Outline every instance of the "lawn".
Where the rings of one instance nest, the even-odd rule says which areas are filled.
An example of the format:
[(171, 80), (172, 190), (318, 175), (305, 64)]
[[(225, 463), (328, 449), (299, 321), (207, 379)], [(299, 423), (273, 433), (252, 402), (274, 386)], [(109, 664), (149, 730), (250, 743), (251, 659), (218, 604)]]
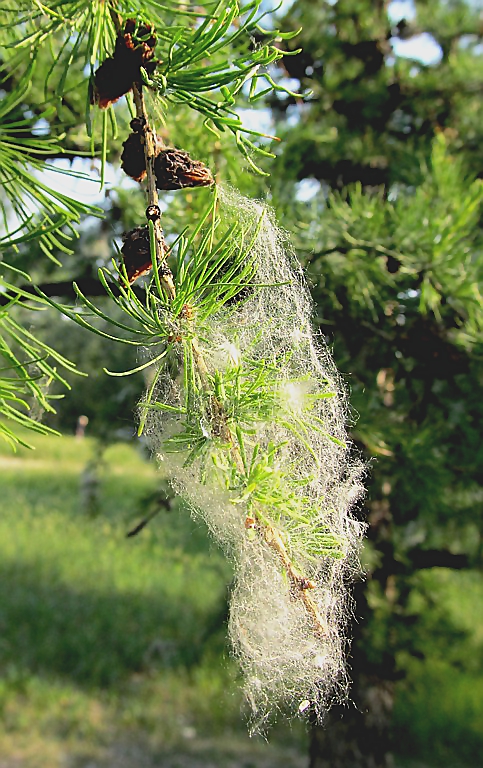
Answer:
[[(109, 446), (99, 467), (99, 506), (97, 516), (84, 506), (80, 487), (85, 465), (97, 455), (94, 441), (35, 436), (36, 451), (19, 450), (15, 455), (1, 445), (0, 586), (0, 768), (188, 768), (270, 768), (301, 768), (307, 764), (307, 737), (302, 724), (281, 721), (270, 736), (270, 743), (248, 738), (236, 667), (225, 644), (226, 598), (232, 574), (222, 555), (210, 541), (202, 524), (192, 521), (179, 502), (171, 502), (134, 538), (125, 534), (142, 519), (146, 496), (161, 486), (158, 472), (131, 444)], [(430, 759), (424, 745), (442, 738), (438, 756), (454, 754), (454, 740), (470, 739), (472, 751), (479, 746), (478, 717), (483, 722), (483, 679), (481, 659), (483, 620), (474, 603), (483, 599), (482, 581), (477, 575), (440, 573), (431, 577), (442, 581), (448, 605), (463, 628), (469, 621), (474, 632), (475, 669), (462, 671), (441, 662), (408, 665), (410, 677), (401, 685), (396, 712), (397, 731), (416, 746), (416, 753)]]
[[(199, 525), (176, 503), (162, 512), (137, 536), (126, 539), (126, 533), (143, 517), (143, 497), (159, 488), (159, 473), (130, 445), (108, 447), (100, 469), (99, 514), (92, 518), (82, 506), (80, 479), (87, 462), (95, 455), (95, 445), (90, 439), (35, 437), (36, 451), (1, 452), (2, 512), (0, 519), (0, 665), (0, 707), (3, 727), (0, 737), (0, 766), (34, 768), (88, 765), (144, 765), (143, 760), (179, 755), (180, 751), (210, 754), (212, 739), (218, 739), (220, 764), (230, 764), (232, 754), (256, 754), (260, 763), (277, 753), (277, 747), (247, 738), (235, 666), (225, 646), (226, 595), (231, 578), (230, 568)], [(295, 752), (293, 766), (298, 765), (296, 751), (304, 751), (304, 730), (279, 732), (277, 741)]]

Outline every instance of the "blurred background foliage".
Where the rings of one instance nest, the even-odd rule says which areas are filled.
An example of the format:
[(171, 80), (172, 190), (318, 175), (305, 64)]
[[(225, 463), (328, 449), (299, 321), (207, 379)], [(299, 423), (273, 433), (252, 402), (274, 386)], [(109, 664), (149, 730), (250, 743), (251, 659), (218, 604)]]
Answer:
[[(210, 165), (218, 181), (269, 199), (308, 273), (315, 304), (315, 319), (350, 390), (353, 441), (369, 460), (366, 503), (360, 514), (370, 522), (364, 554), (365, 577), (356, 583), (351, 652), (352, 704), (333, 710), (326, 727), (311, 730), (310, 768), (389, 768), (391, 752), (400, 766), (413, 759), (438, 768), (480, 765), (483, 747), (482, 502), (482, 333), (483, 23), (483, 6), (473, 0), (417, 0), (413, 3), (360, 0), (299, 0), (284, 3), (278, 14), (284, 31), (303, 30), (282, 46), (303, 51), (271, 66), (272, 77), (295, 91), (312, 93), (304, 99), (278, 92), (255, 107), (241, 102), (240, 114), (260, 131), (277, 134), (276, 160), (262, 160), (270, 181), (253, 176), (227, 135), (211, 138), (199, 117), (180, 104), (159, 115), (160, 136)], [(108, 735), (126, 721), (130, 737), (146, 733), (155, 745), (158, 713), (170, 724), (158, 734), (160, 743), (187, 728), (215, 733), (237, 728), (239, 701), (226, 695), (235, 672), (223, 655), (224, 588), (231, 577), (198, 528), (160, 495), (153, 469), (122, 447), (108, 448), (100, 476), (98, 516), (90, 519), (80, 500), (78, 481), (96, 449), (90, 443), (41, 437), (35, 456), (3, 457), (6, 489), (3, 543), (6, 591), (2, 598), (2, 706), (7, 714), (5, 744), (19, 740), (35, 719), (35, 707), (50, 702), (52, 744), (77, 738), (84, 727), (106, 761)], [(137, 353), (88, 333), (46, 308), (33, 316), (19, 305), (12, 311), (47, 344), (75, 362), (88, 378), (65, 374), (72, 388), (45, 423), (72, 435), (80, 413), (89, 416), (88, 433), (106, 443), (130, 439), (135, 431), (134, 409), (144, 386), (143, 376), (112, 380), (101, 371), (132, 369)], [(109, 137), (105, 189), (68, 181), (69, 195), (81, 194), (104, 210), (103, 218), (83, 217), (72, 255), (52, 250), (62, 267), (45, 257), (35, 239), (4, 255), (12, 265), (28, 271), (47, 295), (75, 302), (72, 280), (107, 308), (96, 270), (115, 256), (122, 232), (142, 222), (145, 201), (138, 188), (116, 171), (130, 115), (120, 102), (115, 107), (119, 138)], [(55, 72), (46, 78), (57, 51), (55, 34), (32, 76), (30, 89), (16, 108), (19, 119), (36, 117), (36, 130), (48, 137), (66, 134), (62, 144), (74, 153), (73, 168), (100, 177), (100, 159), (81, 159), (91, 146), (84, 125), (87, 79), (75, 62), (68, 69), (68, 86), (59, 104)], [(202, 190), (165, 194), (163, 223), (168, 239), (199, 215), (207, 194)], [(11, 49), (0, 48), (1, 97), (16, 89), (20, 75), (11, 64)], [(135, 539), (121, 540), (125, 531), (160, 499), (164, 511)], [(148, 652), (160, 628), (169, 648), (153, 661)], [(25, 765), (43, 765), (24, 746)], [(71, 701), (72, 711), (59, 720), (62, 700)], [(185, 598), (190, 606), (186, 616), (178, 607)], [(304, 736), (290, 737), (302, 751)], [(46, 104), (56, 102), (57, 110), (45, 113)], [(20, 274), (12, 282), (25, 287)]]

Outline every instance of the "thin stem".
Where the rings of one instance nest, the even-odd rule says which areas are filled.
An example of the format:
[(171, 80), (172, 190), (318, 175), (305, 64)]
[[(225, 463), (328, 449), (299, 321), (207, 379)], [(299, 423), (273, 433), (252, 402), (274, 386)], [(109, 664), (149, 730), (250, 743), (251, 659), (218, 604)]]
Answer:
[(156, 136), (150, 125), (141, 86), (133, 82), (133, 94), (137, 117), (141, 120), (143, 127), (142, 137), (144, 141), (144, 147), (147, 181), (147, 189), (148, 201), (147, 216), (153, 222), (156, 259), (158, 265), (162, 266), (159, 276), (161, 284), (170, 300), (174, 300), (176, 293), (172, 272), (167, 266), (164, 245), (163, 231), (161, 226), (159, 202), (154, 164), (156, 157)]
[(311, 596), (309, 590), (315, 586), (310, 580), (302, 576), (292, 563), (286, 547), (278, 531), (269, 524), (260, 524), (255, 510), (255, 517), (257, 517), (258, 526), (262, 529), (263, 538), (270, 548), (275, 551), (283, 565), (290, 580), (294, 596), (302, 599), (304, 605), (312, 620), (315, 633), (321, 637), (326, 635), (327, 631), (315, 601)]

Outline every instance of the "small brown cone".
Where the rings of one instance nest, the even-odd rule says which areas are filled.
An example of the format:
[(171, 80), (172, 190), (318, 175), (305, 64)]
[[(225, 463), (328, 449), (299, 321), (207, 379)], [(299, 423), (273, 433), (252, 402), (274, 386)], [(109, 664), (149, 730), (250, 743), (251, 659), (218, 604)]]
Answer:
[[(122, 258), (129, 284), (131, 284), (141, 277), (149, 273), (152, 267), (149, 229), (148, 225), (143, 227), (137, 227), (122, 235), (123, 245), (121, 249)], [(163, 246), (165, 253), (169, 250), (163, 241)], [(121, 270), (123, 265), (120, 265)]]
[(146, 168), (144, 146), (139, 133), (131, 133), (123, 144), (123, 151), (121, 155), (121, 168), (125, 173), (136, 181), (140, 182), (146, 177)]
[(201, 161), (193, 160), (188, 153), (177, 149), (168, 148), (160, 151), (156, 158), (154, 165), (157, 183), (157, 188), (161, 190), (173, 190), (191, 187), (205, 186), (209, 186), (213, 184), (214, 180), (210, 171)]
[[(123, 151), (121, 155), (121, 167), (125, 173), (136, 181), (140, 182), (146, 177), (146, 166), (144, 145), (141, 132), (130, 133), (127, 139), (123, 144)], [(162, 149), (163, 145), (161, 140), (156, 136), (156, 156)]]
[[(128, 19), (125, 24), (124, 31), (119, 33), (116, 39), (115, 49), (112, 57), (108, 57), (95, 72), (93, 101), (102, 109), (106, 108), (130, 91), (134, 82), (141, 83), (142, 79), (140, 70), (142, 66), (150, 75), (154, 71), (158, 63), (153, 59), (156, 40), (151, 28), (144, 25), (135, 30), (137, 23), (135, 19)], [(149, 34), (152, 36), (146, 41), (139, 40)]]

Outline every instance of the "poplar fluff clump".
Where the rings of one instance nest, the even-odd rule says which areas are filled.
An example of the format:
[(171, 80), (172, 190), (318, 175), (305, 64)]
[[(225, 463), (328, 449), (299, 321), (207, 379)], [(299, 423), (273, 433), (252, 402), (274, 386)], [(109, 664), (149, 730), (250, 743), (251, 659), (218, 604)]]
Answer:
[[(209, 291), (209, 280), (191, 295), (190, 304), (184, 304), (177, 322), (165, 316), (175, 342), (174, 358), (161, 360), (154, 383), (140, 409), (142, 429), (174, 489), (188, 502), (194, 517), (204, 519), (214, 538), (235, 564), (235, 585), (231, 597), (229, 631), (233, 649), (244, 673), (245, 691), (252, 708), (255, 728), (262, 727), (276, 707), (287, 700), (294, 710), (313, 709), (320, 715), (331, 697), (342, 694), (346, 686), (343, 661), (344, 631), (348, 610), (346, 579), (357, 565), (356, 554), (363, 528), (350, 513), (361, 492), (361, 464), (351, 459), (346, 432), (347, 407), (346, 394), (327, 348), (311, 327), (312, 303), (301, 270), (268, 208), (237, 193), (222, 191), (218, 217), (225, 223), (238, 219), (237, 228), (231, 233), (234, 264), (212, 265), (212, 292), (226, 291), (208, 313), (204, 302)], [(197, 269), (194, 255), (182, 265), (188, 285)]]

